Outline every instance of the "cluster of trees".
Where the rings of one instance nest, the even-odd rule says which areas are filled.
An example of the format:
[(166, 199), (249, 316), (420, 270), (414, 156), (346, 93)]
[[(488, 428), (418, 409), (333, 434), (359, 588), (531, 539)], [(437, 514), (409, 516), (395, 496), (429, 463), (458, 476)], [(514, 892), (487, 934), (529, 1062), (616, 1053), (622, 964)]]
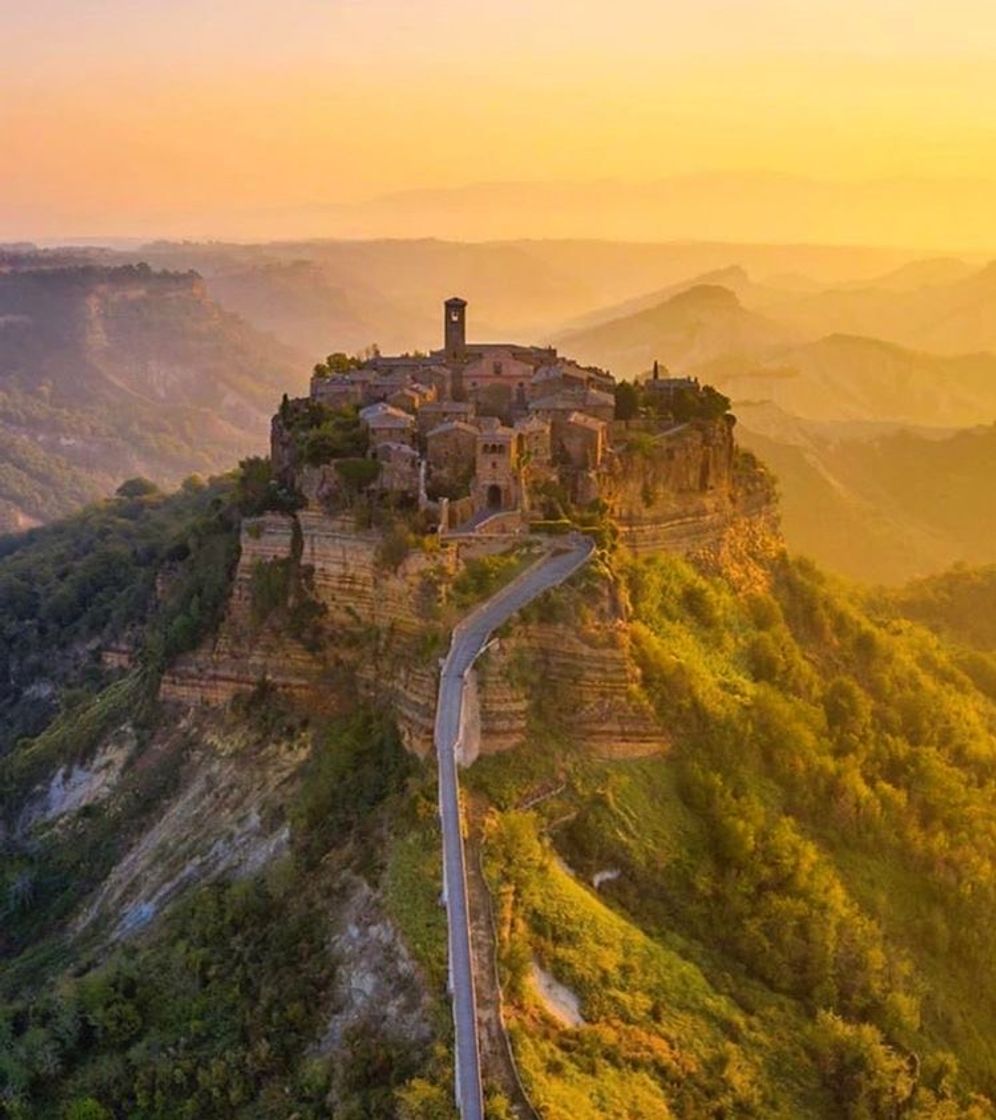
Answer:
[(314, 368), (314, 376), (321, 378), (340, 376), (362, 367), (364, 363), (380, 354), (379, 348), (375, 343), (355, 355), (349, 355), (343, 352), (335, 352), (328, 355), (324, 361), (316, 364)]
[(730, 399), (711, 386), (706, 385), (696, 389), (683, 387), (667, 395), (649, 390), (643, 383), (623, 381), (617, 383), (614, 390), (615, 400), (615, 419), (628, 420), (643, 416), (670, 420), (681, 423), (699, 419), (704, 420), (716, 419), (729, 412), (731, 405)]
[[(988, 574), (961, 572), (898, 595), (858, 592), (834, 583), (805, 561), (775, 564), (770, 590), (740, 593), (671, 556), (613, 564), (632, 605), (629, 637), (644, 696), (660, 719), (668, 757), (605, 767), (560, 754), (571, 778), (550, 812), (555, 846), (581, 879), (610, 867), (621, 873), (600, 888), (630, 921), (668, 947), (680, 945), (721, 991), (732, 993), (742, 1008), (778, 1006), (777, 1021), (796, 1034), (800, 1049), (777, 1060), (795, 1082), (819, 1094), (809, 1114), (861, 1118), (990, 1116), (996, 1091), (996, 1001), (988, 964), (996, 955), (996, 702), (970, 672), (965, 657), (989, 655), (957, 644), (958, 633), (985, 642), (985, 621), (970, 618), (990, 594)], [(550, 927), (547, 902), (533, 891), (540, 914), (530, 915), (526, 943), (562, 955), (572, 943), (563, 915)], [(550, 726), (549, 750), (556, 750), (558, 697), (541, 673), (523, 677), (543, 680), (536, 716)], [(903, 603), (912, 603), (946, 635), (943, 640), (902, 617)], [(532, 874), (527, 859), (516, 856), (501, 881), (521, 886)], [(767, 1026), (758, 1019), (754, 1048), (778, 1042)], [(565, 1048), (559, 1058), (568, 1069), (575, 1058)], [(591, 1041), (605, 1063), (614, 1058)]]
[[(193, 476), (176, 494), (166, 497), (144, 479), (124, 483), (115, 498), (99, 503), (58, 524), (0, 540), (0, 756), (9, 751), (19, 737), (36, 734), (59, 712), (60, 692), (96, 694), (106, 679), (97, 658), (98, 646), (127, 639), (153, 672), (169, 657), (192, 647), (217, 619), (226, 596), (237, 547), (237, 513), (232, 504), (233, 480), (220, 479), (208, 484)], [(34, 686), (40, 681), (48, 686), (40, 692)]]
[(317, 466), (334, 460), (363, 458), (369, 449), (369, 433), (360, 420), (357, 406), (352, 406), (336, 409), (312, 399), (289, 402), (285, 395), (279, 413), (282, 424), (293, 439), (302, 462), (306, 465)]

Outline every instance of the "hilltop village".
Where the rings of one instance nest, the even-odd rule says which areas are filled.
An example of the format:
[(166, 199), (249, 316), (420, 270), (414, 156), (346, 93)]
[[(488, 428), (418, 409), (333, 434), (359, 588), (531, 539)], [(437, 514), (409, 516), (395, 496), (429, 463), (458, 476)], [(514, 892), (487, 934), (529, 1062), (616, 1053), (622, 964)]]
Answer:
[[(585, 508), (606, 498), (619, 455), (677, 432), (697, 420), (723, 420), (730, 446), (728, 400), (692, 379), (662, 376), (658, 366), (640, 387), (616, 382), (611, 373), (564, 358), (552, 347), (467, 342), (467, 302), (455, 296), (444, 303), (443, 348), (427, 353), (352, 358), (337, 353), (315, 369), (308, 398), (284, 400), (272, 426), (272, 465), (277, 482), (300, 493), (308, 505), (332, 511), (371, 501), (424, 513), (442, 531), (514, 531), (526, 525), (563, 517), (567, 509)], [(693, 482), (702, 491), (719, 481), (707, 462)]]

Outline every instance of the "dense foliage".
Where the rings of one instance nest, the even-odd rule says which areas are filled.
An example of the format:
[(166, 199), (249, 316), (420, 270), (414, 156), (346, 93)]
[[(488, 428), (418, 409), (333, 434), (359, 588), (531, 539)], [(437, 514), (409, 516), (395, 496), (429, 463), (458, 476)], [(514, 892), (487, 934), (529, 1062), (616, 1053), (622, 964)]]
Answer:
[[(996, 1007), (989, 965), (996, 955), (996, 705), (960, 667), (960, 652), (898, 617), (892, 603), (862, 600), (801, 562), (780, 565), (771, 590), (740, 597), (673, 558), (655, 558), (619, 568), (632, 603), (631, 641), (644, 696), (659, 717), (668, 755), (625, 763), (598, 764), (571, 753), (556, 730), (557, 695), (540, 665), (522, 677), (542, 681), (530, 759), (486, 760), (470, 777), (508, 807), (560, 774), (567, 787), (532, 815), (501, 814), (494, 822), (492, 875), (507, 899), (505, 966), (524, 1019), (517, 1045), (550, 1117), (598, 1116), (596, 1084), (614, 1085), (612, 1115), (666, 1106), (679, 1116), (717, 1115), (720, 1100), (738, 1116), (990, 1117), (992, 1108), (972, 1092), (996, 1096)], [(537, 1020), (528, 971), (533, 954), (579, 996), (586, 1027), (550, 1033)], [(565, 874), (538, 832), (547, 821), (553, 846), (581, 879), (612, 869), (598, 897)], [(653, 1050), (665, 1040), (669, 1067), (687, 1070), (683, 1080), (665, 1072)]]
[(237, 517), (231, 505), (233, 482), (227, 478), (206, 484), (192, 477), (178, 493), (169, 497), (144, 487), (125, 487), (119, 497), (91, 506), (68, 520), (15, 537), (0, 538), (0, 755), (6, 753), (20, 736), (36, 734), (60, 711), (72, 711), (78, 720), (80, 705), (97, 693), (108, 677), (100, 661), (100, 648), (125, 640), (148, 669), (155, 672), (167, 658), (192, 647), (219, 616), (225, 600), (237, 545)]
[[(287, 812), (294, 835), (290, 854), (258, 875), (240, 881), (207, 885), (191, 893), (168, 914), (150, 938), (127, 942), (101, 963), (86, 962), (34, 992), (21, 957), (4, 970), (0, 1011), (0, 1114), (30, 1120), (64, 1116), (96, 1120), (255, 1117), (340, 1117), (344, 1120), (395, 1114), (398, 1101), (411, 1101), (406, 1117), (451, 1117), (435, 1055), (401, 1035), (375, 1035), (360, 1022), (350, 1026), (341, 1050), (319, 1045), (328, 1015), (341, 1009), (337, 959), (329, 944), (329, 916), (346, 867), (374, 881), (393, 871), (385, 846), (396, 833), (398, 850), (411, 853), (421, 799), (408, 791), (414, 768), (391, 723), (363, 708), (347, 718), (315, 721), (310, 727), (311, 755)], [(134, 794), (149, 767), (134, 768), (108, 822), (93, 814), (45, 840), (49, 868), (75, 851), (80, 871), (96, 861), (98, 876), (107, 872), (103, 849), (110, 846), (120, 859), (122, 844), (142, 818), (144, 807)], [(300, 733), (299, 718), (263, 686), (229, 717), (233, 732), (262, 746)], [(25, 900), (25, 908), (44, 914), (48, 923), (64, 915), (47, 906), (48, 881)], [(37, 964), (51, 975), (69, 956), (66, 948)], [(403, 905), (410, 909), (423, 884), (405, 885)], [(431, 879), (427, 904), (433, 926), (440, 921)], [(14, 945), (8, 935), (0, 947), (7, 956), (30, 945)]]

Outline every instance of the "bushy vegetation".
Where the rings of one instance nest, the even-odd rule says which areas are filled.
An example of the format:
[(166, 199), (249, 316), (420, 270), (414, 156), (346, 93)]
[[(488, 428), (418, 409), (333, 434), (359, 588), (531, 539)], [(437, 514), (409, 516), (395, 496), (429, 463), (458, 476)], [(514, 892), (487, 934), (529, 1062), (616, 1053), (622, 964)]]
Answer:
[[(313, 749), (288, 812), (293, 832), (290, 853), (251, 879), (200, 887), (166, 914), (150, 938), (126, 943), (98, 965), (85, 961), (53, 981), (70, 957), (66, 950), (39, 963), (29, 978), (18, 961), (4, 970), (0, 1011), (0, 1114), (31, 1120), (68, 1116), (103, 1120), (248, 1117), (263, 1118), (402, 1115), (413, 1118), (451, 1117), (445, 1057), (396, 1032), (380, 1033), (360, 1022), (349, 1027), (340, 1047), (319, 1049), (326, 1017), (337, 1009), (337, 964), (328, 939), (342, 873), (365, 876), (375, 886), (384, 878), (386, 899), (404, 927), (426, 931), (413, 944), (441, 995), (445, 976), (438, 905), (438, 845), (428, 849), (419, 834), (435, 839), (433, 801), (411, 787), (414, 765), (389, 720), (361, 707), (351, 715), (312, 724)], [(77, 852), (81, 868), (92, 861), (98, 840), (112, 845), (141, 811), (127, 795), (105, 826), (100, 815), (87, 816), (52, 845)], [(300, 716), (264, 688), (231, 715), (263, 743), (300, 731)], [(15, 947), (7, 914), (1, 948), (9, 955)], [(49, 979), (39, 990), (29, 982), (40, 973)], [(107, 865), (98, 859), (97, 881)]]
[(308, 398), (290, 402), (285, 395), (279, 413), (280, 420), (293, 439), (302, 462), (309, 466), (317, 466), (338, 459), (359, 459), (366, 455), (369, 444), (369, 436), (365, 425), (360, 421), (357, 408), (353, 406), (337, 409)]
[(522, 572), (535, 557), (528, 550), (514, 549), (509, 551), (467, 560), (452, 584), (453, 601), (459, 608), (464, 609), (493, 595), (500, 587), (509, 582)]
[(914, 582), (891, 595), (898, 614), (921, 622), (955, 641), (982, 651), (996, 652), (996, 564), (974, 569), (963, 565), (942, 574)]
[(155, 491), (121, 495), (88, 508), (65, 521), (15, 537), (0, 539), (0, 756), (9, 751), (19, 737), (38, 734), (61, 710), (73, 721), (80, 719), (81, 701), (95, 697), (108, 679), (99, 661), (99, 648), (115, 641), (130, 641), (138, 664), (155, 674), (169, 657), (192, 647), (220, 616), (237, 550), (237, 515), (232, 506), (233, 480), (223, 479), (207, 484), (194, 479), (169, 498)]
[(727, 414), (731, 407), (731, 400), (710, 385), (705, 385), (700, 388), (680, 387), (666, 394), (648, 388), (648, 383), (620, 381), (615, 386), (615, 419), (628, 420), (644, 417), (666, 419), (681, 423), (697, 420), (713, 420)]
[[(505, 966), (524, 1027), (516, 1036), (522, 1059), (551, 1116), (598, 1115), (599, 1087), (612, 1083), (612, 1115), (641, 1110), (650, 1077), (676, 1116), (734, 1115), (878, 1118), (992, 1116), (991, 1106), (973, 1093), (996, 1095), (996, 1006), (987, 963), (996, 957), (996, 747), (996, 705), (960, 666), (961, 652), (897, 616), (895, 604), (850, 592), (802, 562), (781, 564), (770, 591), (742, 595), (671, 557), (616, 565), (632, 601), (631, 639), (644, 693), (660, 718), (662, 757), (605, 765), (574, 755), (554, 726), (537, 724), (530, 754), (553, 754), (547, 779), (507, 756), (480, 777), (507, 805), (566, 773), (567, 789), (522, 819), (506, 813), (495, 818), (492, 875), (507, 904)], [(527, 979), (531, 954), (580, 997), (587, 1026), (551, 1031)], [(563, 873), (534, 828), (549, 821), (551, 843), (581, 879), (608, 868), (620, 873), (594, 893)], [(672, 1015), (698, 1015), (730, 996), (744, 1020), (721, 1027)], [(654, 953), (671, 953), (698, 972), (663, 976), (648, 963)], [(652, 1065), (650, 1053), (665, 1042), (684, 1079)], [(640, 936), (642, 943), (610, 959), (614, 938)], [(540, 708), (546, 721), (556, 720), (556, 695)], [(736, 1070), (736, 1097), (722, 1070)]]

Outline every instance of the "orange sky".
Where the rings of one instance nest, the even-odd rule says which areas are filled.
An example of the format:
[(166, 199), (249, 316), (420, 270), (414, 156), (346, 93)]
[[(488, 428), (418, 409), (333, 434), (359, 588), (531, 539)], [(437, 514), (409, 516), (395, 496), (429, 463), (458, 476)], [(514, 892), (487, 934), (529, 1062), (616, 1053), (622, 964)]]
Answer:
[[(0, 96), (0, 236), (264, 234), (288, 209), (355, 200), (397, 190), (505, 180), (644, 180), (697, 171), (764, 170), (828, 179), (915, 178), (996, 179), (996, 7), (983, 0), (697, 0), (694, 6), (663, 0), (473, 0), (172, 0), (37, 0), (5, 14)], [(982, 236), (974, 213), (946, 217), (943, 237), (969, 248)]]

